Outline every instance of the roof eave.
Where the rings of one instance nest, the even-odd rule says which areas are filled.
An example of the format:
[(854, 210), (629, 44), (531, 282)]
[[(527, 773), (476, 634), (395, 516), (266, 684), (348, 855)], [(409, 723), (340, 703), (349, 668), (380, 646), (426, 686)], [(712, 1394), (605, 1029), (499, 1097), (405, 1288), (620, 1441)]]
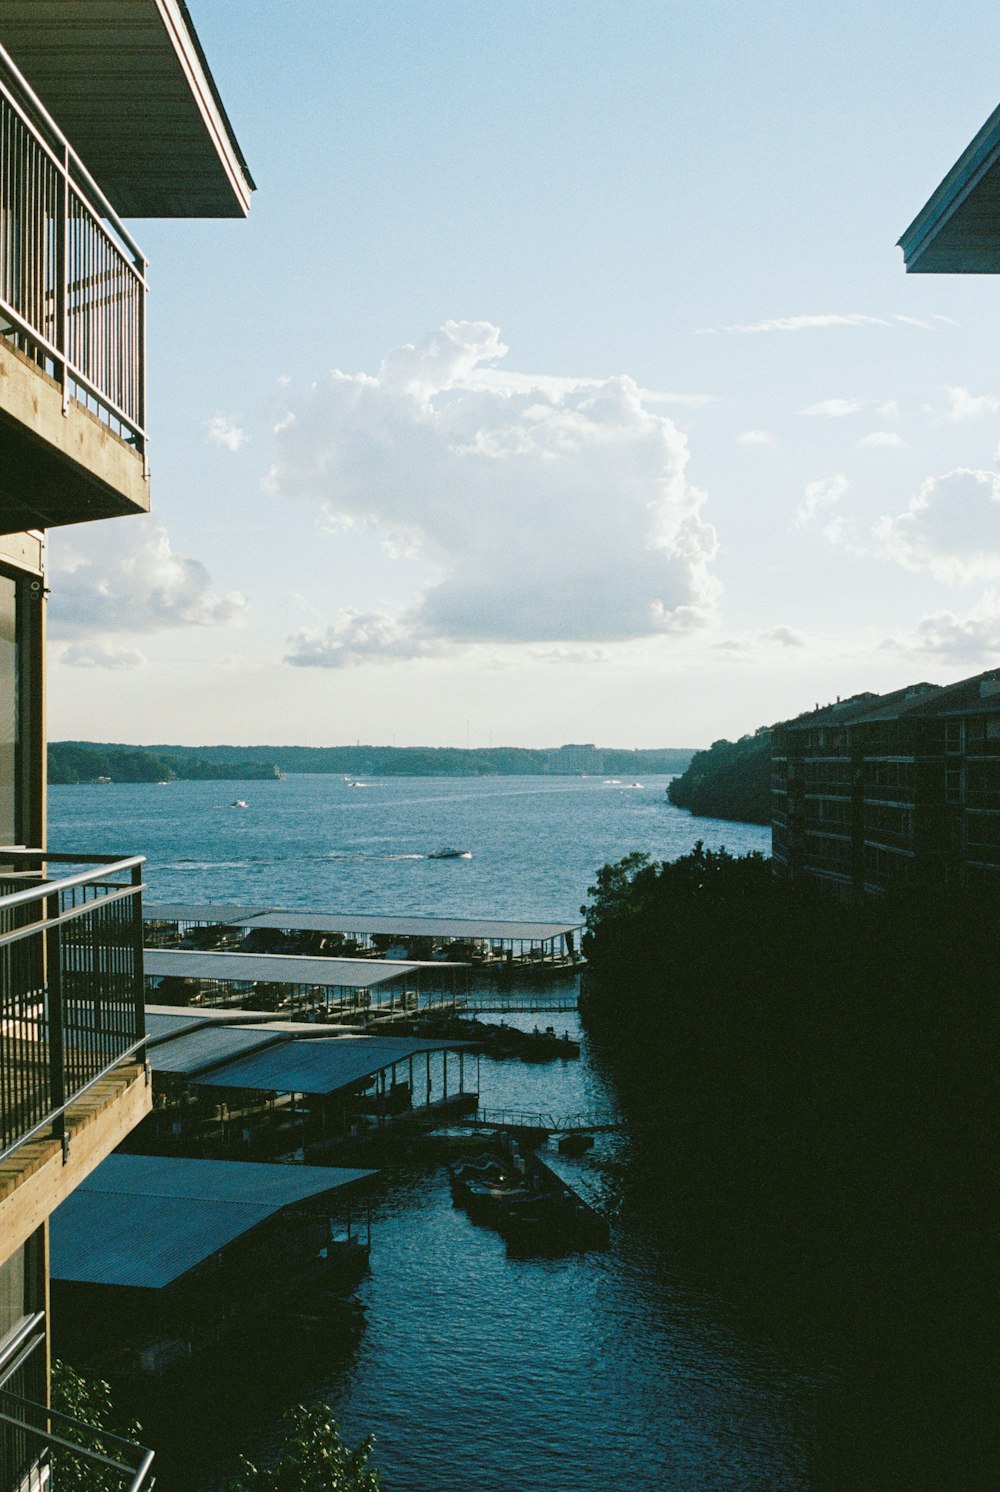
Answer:
[(917, 215), (898, 240), (907, 273), (971, 273), (1000, 271), (1000, 213), (996, 219), (995, 249), (992, 244), (974, 248), (958, 241), (958, 233), (947, 233), (957, 212), (972, 196), (992, 169), (1000, 163), (1000, 110), (999, 106), (976, 135)]

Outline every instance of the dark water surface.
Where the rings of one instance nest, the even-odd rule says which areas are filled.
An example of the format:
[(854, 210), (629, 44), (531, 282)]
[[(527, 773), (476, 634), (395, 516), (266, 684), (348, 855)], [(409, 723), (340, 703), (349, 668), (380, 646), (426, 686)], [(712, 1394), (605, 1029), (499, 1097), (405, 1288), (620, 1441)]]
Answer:
[[(749, 1323), (710, 1276), (681, 1266), (661, 1233), (621, 1197), (629, 1147), (622, 1136), (606, 1136), (584, 1160), (558, 1162), (613, 1218), (611, 1249), (556, 1259), (511, 1259), (499, 1237), (452, 1208), (445, 1170), (408, 1164), (384, 1173), (376, 1193), (371, 1273), (358, 1290), (359, 1307), (346, 1306), (300, 1341), (296, 1328), (247, 1341), (173, 1385), (169, 1399), (145, 1406), (146, 1431), (158, 1445), (163, 1492), (208, 1492), (232, 1466), (238, 1448), (265, 1455), (275, 1442), (281, 1410), (296, 1402), (330, 1403), (349, 1438), (375, 1433), (377, 1461), (389, 1492), (578, 1492), (808, 1488), (817, 1404), (836, 1376), (826, 1349), (795, 1323)], [(672, 859), (700, 839), (738, 851), (769, 848), (767, 830), (688, 817), (664, 803), (664, 778), (626, 789), (592, 779), (380, 780), (352, 789), (339, 778), (297, 777), (282, 783), (133, 785), (52, 788), (49, 843), (55, 848), (142, 852), (148, 856), (149, 900), (231, 900), (320, 909), (573, 919), (600, 864), (635, 849)], [(612, 1098), (585, 1041), (583, 1060), (533, 1066), (482, 1059), (480, 1076), (483, 1105), (565, 1113), (609, 1108)], [(421, 859), (443, 843), (473, 850), (468, 862)], [(579, 1032), (577, 1018), (537, 1017)], [(248, 799), (246, 811), (227, 806), (236, 795)]]

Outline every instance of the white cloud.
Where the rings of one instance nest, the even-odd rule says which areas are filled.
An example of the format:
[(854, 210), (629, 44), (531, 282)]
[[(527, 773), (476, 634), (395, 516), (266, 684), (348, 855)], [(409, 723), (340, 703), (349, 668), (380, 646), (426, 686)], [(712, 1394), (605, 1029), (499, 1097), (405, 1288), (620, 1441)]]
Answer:
[(805, 634), (788, 626), (782, 625), (773, 628), (761, 635), (763, 640), (776, 643), (785, 647), (803, 647), (806, 643)]
[(102, 668), (114, 670), (142, 667), (147, 661), (145, 655), (138, 649), (122, 647), (101, 639), (74, 643), (66, 647), (59, 656), (58, 662), (70, 666), (88, 668)]
[(327, 632), (292, 638), (289, 658), (298, 663), (343, 663), (379, 656), (419, 656), (454, 643), (611, 642), (692, 628), (711, 612), (719, 587), (710, 569), (716, 546), (714, 530), (701, 519), (704, 495), (686, 480), (686, 439), (627, 376), (604, 380), (493, 380), (491, 364), (505, 352), (498, 330), (488, 323), (449, 322), (417, 346), (406, 346), (387, 356), (377, 376), (332, 371), (292, 411), (296, 418), (275, 434), (279, 458), (268, 479), (272, 491), (317, 498), (333, 528), (371, 527), (397, 555), (417, 554), (439, 574), (404, 615), (342, 615)]
[[(600, 388), (607, 380), (597, 378), (519, 373), (502, 368), (488, 367), (482, 368), (476, 367), (462, 381), (463, 387), (472, 390), (481, 389), (503, 393), (527, 393), (540, 391), (555, 399), (583, 387)], [(644, 404), (660, 404), (691, 408), (703, 408), (717, 403), (715, 397), (707, 394), (667, 392), (642, 389), (640, 393)]]
[(883, 318), (855, 313), (831, 313), (815, 315), (798, 315), (775, 318), (749, 324), (738, 324), (702, 329), (706, 332), (719, 331), (744, 334), (750, 333), (791, 332), (845, 326), (855, 327), (864, 326), (888, 327), (891, 323)]
[(776, 445), (776, 440), (773, 434), (763, 429), (752, 429), (740, 433), (737, 437), (737, 441), (740, 445), (763, 447), (768, 447)]
[(980, 665), (1000, 662), (1000, 596), (990, 589), (969, 613), (961, 617), (946, 609), (922, 619), (911, 633), (887, 640), (883, 646), (890, 650), (939, 658), (962, 665)]
[(907, 444), (897, 432), (876, 430), (870, 433), (861, 439), (858, 443), (859, 448), (903, 448)]
[(175, 554), (163, 525), (147, 520), (131, 518), (116, 522), (58, 531), (52, 538), (52, 595), (50, 609), (51, 629), (56, 636), (74, 636), (94, 632), (146, 632), (185, 626), (216, 626), (236, 619), (246, 608), (246, 600), (237, 593), (220, 596), (212, 591), (209, 573), (199, 561)]
[(800, 414), (807, 416), (821, 416), (829, 418), (844, 418), (871, 410), (883, 418), (896, 418), (900, 412), (896, 401), (865, 401), (852, 398), (839, 397), (819, 401), (800, 410)]
[(976, 418), (983, 414), (1000, 412), (1000, 398), (989, 395), (974, 395), (961, 386), (951, 386), (946, 389), (947, 407), (944, 412), (945, 418), (958, 422)]
[(816, 479), (806, 485), (804, 500), (797, 509), (794, 516), (797, 525), (801, 527), (815, 521), (839, 503), (849, 486), (848, 479), (840, 472)]
[(865, 407), (864, 403), (854, 399), (833, 398), (820, 401), (802, 409), (799, 413), (809, 416), (823, 416), (831, 418), (841, 418), (853, 415), (862, 411)]
[(339, 614), (332, 625), (325, 629), (302, 629), (289, 639), (285, 662), (300, 667), (338, 668), (374, 660), (389, 661), (438, 655), (447, 650), (442, 640), (421, 636), (419, 618), (407, 615), (395, 616), (385, 613), (364, 613), (345, 611)]
[(231, 451), (235, 452), (249, 440), (247, 433), (234, 422), (224, 416), (217, 415), (206, 421), (207, 439)]
[(934, 327), (932, 322), (922, 319), (902, 314), (897, 313), (895, 319), (897, 322), (923, 330), (933, 331)]
[(903, 514), (882, 518), (873, 530), (885, 553), (908, 571), (926, 572), (946, 583), (966, 583), (1000, 577), (1000, 473), (960, 468), (938, 477), (927, 478)]

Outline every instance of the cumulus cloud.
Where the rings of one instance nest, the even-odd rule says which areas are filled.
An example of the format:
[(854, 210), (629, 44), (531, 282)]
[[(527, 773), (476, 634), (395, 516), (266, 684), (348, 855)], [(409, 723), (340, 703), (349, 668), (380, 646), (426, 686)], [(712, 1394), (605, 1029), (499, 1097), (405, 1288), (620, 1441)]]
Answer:
[(960, 468), (938, 477), (929, 477), (901, 515), (882, 518), (873, 530), (885, 553), (907, 570), (925, 572), (946, 583), (968, 583), (1000, 577), (1000, 476), (997, 472)]
[(69, 666), (87, 668), (102, 668), (114, 670), (138, 668), (146, 664), (146, 657), (140, 650), (116, 645), (105, 640), (95, 639), (91, 641), (73, 643), (66, 647), (59, 656), (58, 662)]
[(285, 662), (298, 667), (338, 668), (373, 660), (389, 661), (439, 655), (448, 649), (442, 640), (422, 635), (419, 618), (406, 614), (397, 617), (387, 613), (343, 611), (327, 629), (303, 629), (290, 637)]
[(922, 619), (911, 633), (887, 640), (883, 646), (889, 650), (939, 658), (961, 665), (983, 665), (1000, 661), (1000, 595), (989, 589), (975, 607), (962, 618), (949, 610), (943, 610)]
[(1000, 398), (990, 395), (973, 395), (965, 388), (958, 386), (951, 386), (946, 389), (947, 404), (944, 413), (945, 418), (957, 422), (961, 422), (979, 417), (984, 414), (1000, 412)]
[(907, 444), (897, 432), (876, 430), (863, 437), (858, 443), (859, 448), (901, 448)]
[(418, 555), (437, 575), (415, 606), (399, 616), (343, 614), (323, 633), (300, 634), (290, 642), (289, 660), (302, 665), (334, 666), (379, 657), (426, 656), (437, 649), (461, 643), (613, 642), (690, 629), (707, 619), (719, 589), (710, 567), (716, 551), (715, 531), (701, 518), (705, 495), (688, 482), (686, 438), (631, 379), (495, 381), (486, 376), (506, 351), (497, 328), (485, 322), (451, 322), (419, 343), (388, 354), (376, 376), (333, 371), (291, 408), (275, 438), (279, 457), (268, 480), (273, 491), (319, 499), (333, 528), (370, 527), (396, 555)]
[(702, 329), (707, 332), (720, 331), (740, 334), (776, 332), (792, 332), (846, 326), (852, 327), (871, 326), (888, 327), (891, 323), (884, 318), (855, 313), (826, 313), (828, 314), (797, 315), (774, 318), (748, 324), (738, 324)]
[(200, 561), (175, 554), (164, 526), (147, 520), (127, 519), (121, 523), (94, 525), (87, 529), (62, 530), (53, 538), (51, 624), (54, 636), (71, 636), (101, 632), (148, 632), (177, 627), (222, 625), (239, 617), (247, 605), (244, 598), (236, 593), (220, 596), (213, 591), (209, 574)]
[[(466, 389), (483, 389), (504, 393), (526, 393), (541, 391), (555, 398), (584, 387), (600, 388), (606, 380), (587, 377), (574, 377), (546, 374), (520, 373), (504, 368), (486, 366), (474, 368), (462, 381)], [(703, 408), (717, 403), (715, 396), (702, 393), (687, 393), (641, 389), (643, 404), (660, 404), (691, 408)]]
[(772, 433), (762, 429), (752, 429), (740, 433), (737, 437), (738, 444), (761, 447), (774, 446), (777, 442)]
[(801, 527), (816, 521), (839, 503), (850, 485), (846, 476), (840, 473), (815, 479), (806, 485), (804, 500), (795, 511), (795, 523)]
[(231, 451), (235, 452), (249, 440), (248, 434), (233, 421), (224, 416), (218, 415), (206, 421), (207, 439)]

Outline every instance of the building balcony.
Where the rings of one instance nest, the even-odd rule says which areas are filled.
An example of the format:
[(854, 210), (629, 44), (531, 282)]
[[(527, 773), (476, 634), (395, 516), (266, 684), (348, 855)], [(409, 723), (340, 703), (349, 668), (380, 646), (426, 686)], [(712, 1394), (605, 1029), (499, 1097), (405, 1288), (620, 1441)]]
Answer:
[(7, 53), (0, 46), (0, 451), (0, 532), (9, 533), (149, 511), (145, 418), (146, 262), (81, 160)]
[[(145, 1064), (141, 892), (141, 858), (121, 859), (0, 848), (0, 992), (0, 1235), (4, 1259), (24, 1242), (75, 1187), (113, 1150), (152, 1106)], [(63, 868), (83, 864), (87, 868), (68, 875)]]

